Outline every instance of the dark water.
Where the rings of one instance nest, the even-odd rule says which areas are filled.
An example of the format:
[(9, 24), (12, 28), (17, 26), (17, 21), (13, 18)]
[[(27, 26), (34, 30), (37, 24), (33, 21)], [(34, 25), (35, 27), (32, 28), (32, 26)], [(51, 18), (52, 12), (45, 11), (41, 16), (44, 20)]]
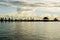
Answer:
[(0, 22), (0, 40), (60, 40), (60, 22)]

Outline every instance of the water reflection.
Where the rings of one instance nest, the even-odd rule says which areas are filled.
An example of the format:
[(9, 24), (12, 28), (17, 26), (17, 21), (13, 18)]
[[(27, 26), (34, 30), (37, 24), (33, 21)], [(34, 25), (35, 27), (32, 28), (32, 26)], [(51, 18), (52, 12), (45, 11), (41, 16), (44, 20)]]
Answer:
[(60, 23), (58, 22), (3, 22), (1, 23), (0, 21), (0, 40), (59, 40), (60, 38)]

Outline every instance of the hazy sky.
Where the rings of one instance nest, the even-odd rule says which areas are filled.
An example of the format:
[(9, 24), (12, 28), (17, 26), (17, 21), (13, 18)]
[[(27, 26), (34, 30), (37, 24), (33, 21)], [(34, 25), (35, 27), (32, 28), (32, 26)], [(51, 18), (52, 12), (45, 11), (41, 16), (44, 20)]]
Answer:
[[(60, 0), (18, 0), (19, 1), (23, 1), (34, 2), (41, 2), (39, 1), (46, 2), (60, 2)], [(17, 1), (17, 0), (16, 0), (16, 1)]]
[[(54, 14), (60, 15), (60, 4), (59, 3), (60, 3), (60, 0), (0, 0), (0, 14), (10, 14), (10, 13), (13, 13), (14, 14), (13, 12), (17, 12), (17, 9), (16, 9), (17, 7), (19, 8), (20, 13), (25, 13), (26, 12), (27, 13), (28, 12), (30, 14), (29, 12), (31, 12), (33, 14), (35, 13), (35, 14), (53, 14), (54, 15)], [(41, 5), (35, 3), (40, 3), (40, 2), (48, 4), (48, 5), (45, 5), (45, 6), (47, 6), (47, 7), (40, 7)], [(48, 4), (48, 3), (57, 3), (57, 4)], [(49, 7), (50, 5), (55, 7)], [(56, 6), (58, 6), (57, 8)], [(44, 5), (44, 4), (41, 4)], [(29, 10), (29, 12), (28, 11)], [(49, 6), (48, 5), (49, 5)], [(19, 6), (19, 7), (18, 6)]]

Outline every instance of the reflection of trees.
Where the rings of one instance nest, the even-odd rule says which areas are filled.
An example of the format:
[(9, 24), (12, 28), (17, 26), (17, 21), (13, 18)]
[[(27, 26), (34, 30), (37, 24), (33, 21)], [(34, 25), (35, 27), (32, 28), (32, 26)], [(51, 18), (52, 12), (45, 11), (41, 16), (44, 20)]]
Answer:
[(50, 19), (48, 17), (44, 17), (43, 19), (44, 21), (48, 21)]
[(54, 21), (58, 21), (58, 19), (56, 18), (54, 18)]

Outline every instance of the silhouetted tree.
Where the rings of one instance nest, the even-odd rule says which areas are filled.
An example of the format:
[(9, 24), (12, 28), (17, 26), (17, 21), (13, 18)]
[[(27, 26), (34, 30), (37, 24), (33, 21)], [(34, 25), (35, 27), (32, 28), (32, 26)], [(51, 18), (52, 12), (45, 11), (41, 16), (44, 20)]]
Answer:
[(8, 17), (8, 21), (11, 21), (10, 17), (9, 19)]
[(0, 20), (3, 21), (4, 19), (5, 18), (1, 18)]
[(17, 19), (14, 20), (17, 21)]
[(54, 18), (54, 21), (58, 21), (58, 19), (56, 18)]
[(44, 21), (48, 21), (50, 19), (48, 17), (44, 17), (43, 19)]

